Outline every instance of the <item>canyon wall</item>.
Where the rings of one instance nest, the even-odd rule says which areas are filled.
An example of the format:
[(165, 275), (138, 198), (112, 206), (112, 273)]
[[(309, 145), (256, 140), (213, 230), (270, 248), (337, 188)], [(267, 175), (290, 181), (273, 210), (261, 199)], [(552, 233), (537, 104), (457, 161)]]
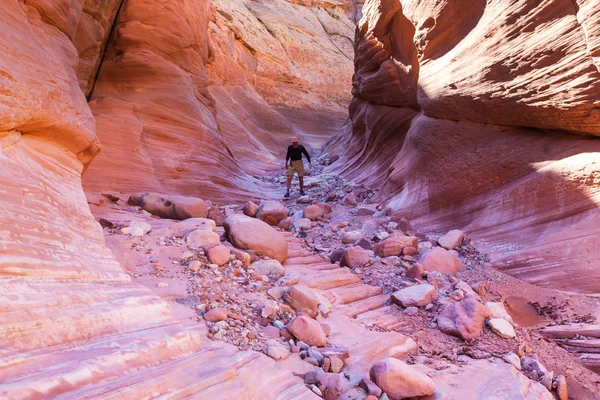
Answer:
[[(0, 29), (0, 209), (0, 397), (8, 399), (75, 398), (150, 398), (168, 394), (172, 398), (185, 398), (198, 393), (209, 398), (218, 393), (231, 398), (301, 397), (307, 389), (274, 363), (259, 361), (264, 381), (250, 388), (239, 383), (249, 381), (249, 373), (257, 380), (256, 354), (204, 348), (201, 338), (204, 334), (201, 324), (184, 325), (176, 319), (169, 305), (152, 291), (134, 283), (105, 245), (103, 230), (91, 214), (82, 187), (82, 175), (101, 148), (96, 132), (96, 123), (107, 139), (107, 161), (96, 169), (96, 179), (113, 177), (121, 185), (143, 186), (146, 179), (152, 188), (178, 189), (189, 178), (196, 191), (222, 191), (243, 180), (233, 195), (252, 189), (253, 182), (236, 163), (219, 132), (204, 66), (209, 57), (207, 31), (210, 12), (208, 3), (193, 1), (160, 1), (32, 0), (1, 0)], [(203, 179), (194, 180), (199, 172), (178, 171), (182, 164), (191, 169), (206, 169)], [(182, 183), (160, 182), (180, 172)], [(109, 45), (110, 31), (118, 41)], [(85, 95), (93, 98), (91, 110)], [(112, 50), (104, 60), (106, 45)], [(169, 121), (178, 127), (171, 130)]]
[(600, 291), (600, 273), (597, 268), (600, 190), (600, 3), (589, 1), (538, 1), (477, 0), (445, 1), (421, 0), (375, 0), (366, 2), (355, 40), (355, 73), (353, 79), (353, 98), (350, 108), (351, 123), (329, 145), (327, 150), (339, 152), (343, 157), (329, 169), (380, 187), (389, 212), (409, 219), (420, 229), (436, 232), (458, 227), (470, 233), (480, 248), (490, 253), (495, 264), (516, 276), (542, 286), (592, 293)]
[(97, 123), (97, 132), (104, 148), (83, 178), (87, 190), (153, 191), (191, 195), (222, 201), (260, 194), (263, 190), (251, 175), (283, 166), (286, 148), (292, 136), (299, 136), (307, 144), (319, 148), (347, 118), (347, 105), (350, 100), (349, 85), (352, 74), (352, 40), (354, 24), (346, 14), (346, 6), (334, 2), (305, 4), (285, 1), (258, 1), (229, 0), (216, 2), (180, 2), (170, 5), (160, 2), (123, 1), (90, 96), (90, 106)]

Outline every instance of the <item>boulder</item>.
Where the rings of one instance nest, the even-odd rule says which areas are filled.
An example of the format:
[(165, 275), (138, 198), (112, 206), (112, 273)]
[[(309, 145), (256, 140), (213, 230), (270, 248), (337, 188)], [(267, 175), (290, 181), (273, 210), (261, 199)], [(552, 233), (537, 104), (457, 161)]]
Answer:
[(205, 202), (201, 198), (170, 195), (162, 195), (154, 193), (142, 193), (129, 196), (128, 204), (138, 206), (150, 213), (164, 218), (183, 220), (190, 218), (206, 218), (208, 214)]
[(314, 293), (312, 289), (302, 285), (291, 286), (283, 296), (283, 300), (292, 307), (299, 312), (304, 312), (313, 317), (317, 316), (319, 301), (319, 297)]
[(275, 360), (282, 360), (287, 358), (290, 354), (287, 348), (276, 339), (268, 339), (265, 343), (267, 347), (267, 355)]
[(341, 260), (344, 254), (344, 250), (343, 248), (339, 248), (332, 251), (328, 256), (332, 264)]
[(442, 247), (448, 250), (458, 248), (463, 242), (465, 234), (460, 230), (451, 230), (439, 239), (438, 240), (438, 244)]
[(288, 248), (287, 242), (282, 233), (277, 231), (264, 222), (254, 218), (238, 214), (236, 214), (227, 218), (224, 223), (225, 230), (232, 244), (239, 249), (246, 250), (252, 250), (259, 254), (267, 256), (278, 260), (282, 262), (287, 258)]
[(221, 266), (227, 263), (230, 259), (230, 251), (226, 246), (222, 245), (218, 245), (208, 249), (207, 254), (210, 263), (215, 264)]
[(266, 200), (261, 202), (257, 213), (256, 217), (264, 221), (269, 217), (272, 217), (273, 220), (277, 222), (289, 216), (289, 211), (283, 204), (278, 201), (272, 200)]
[(285, 273), (285, 269), (278, 260), (261, 260), (253, 262), (249, 267), (263, 275), (265, 275), (274, 280), (281, 278)]
[(437, 321), (439, 329), (444, 333), (460, 337), (466, 340), (475, 338), (480, 336), (486, 319), (490, 314), (488, 309), (483, 305), (473, 298), (467, 298), (459, 302), (448, 305), (439, 316)]
[(145, 235), (152, 231), (152, 226), (146, 222), (140, 221), (134, 221), (129, 224), (129, 227), (125, 227), (120, 230), (124, 234), (128, 234), (135, 237), (140, 237)]
[(224, 221), (226, 218), (226, 216), (224, 212), (218, 208), (217, 207), (213, 207), (208, 213), (208, 218), (214, 221), (215, 221), (216, 225), (218, 226), (222, 226)]
[(393, 303), (406, 307), (414, 306), (419, 307), (425, 306), (436, 300), (437, 296), (437, 290), (433, 285), (427, 284), (422, 284), (404, 288), (397, 291), (392, 294), (391, 297)]
[(490, 328), (494, 333), (503, 338), (507, 338), (508, 339), (516, 337), (516, 333), (512, 325), (506, 320), (502, 318), (490, 318), (487, 323)]
[(288, 217), (287, 217), (278, 222), (278, 227), (285, 231), (289, 231), (292, 223), (292, 218)]
[(220, 245), (220, 238), (218, 234), (212, 231), (210, 231), (203, 229), (196, 229), (188, 233), (185, 237), (185, 241), (187, 246), (191, 249), (201, 249), (209, 247)]
[(236, 260), (238, 260), (242, 262), (242, 266), (247, 267), (249, 266), (252, 260), (252, 258), (249, 253), (246, 252), (238, 249), (232, 248), (234, 249), (230, 249), (231, 254), (233, 254)]
[(322, 209), (316, 205), (309, 205), (303, 210), (303, 214), (304, 218), (307, 218), (311, 220), (316, 220), (323, 217), (324, 213)]
[(297, 203), (302, 204), (307, 204), (311, 203), (312, 200), (310, 196), (306, 195), (302, 196), (297, 199)]
[(300, 315), (293, 320), (288, 324), (287, 329), (299, 340), (310, 346), (314, 346), (321, 347), (326, 345), (326, 336), (319, 322), (305, 315)]
[(318, 385), (334, 391), (339, 395), (343, 390), (344, 382), (342, 375), (335, 373), (327, 373), (320, 370), (317, 373), (316, 378)]
[(352, 268), (356, 268), (360, 267), (364, 265), (368, 262), (370, 258), (368, 252), (359, 246), (355, 246), (344, 250), (341, 260), (340, 265), (345, 266)]
[(346, 232), (342, 238), (342, 243), (345, 244), (352, 244), (356, 242), (360, 239), (362, 238), (362, 233), (359, 231), (349, 231), (351, 232)]
[(407, 278), (416, 279), (422, 279), (424, 273), (424, 269), (422, 265), (418, 263), (416, 263), (408, 269), (405, 275)]
[(301, 219), (296, 219), (293, 221), (293, 225), (296, 230), (307, 230), (311, 228), (312, 227), (312, 223), (310, 219), (306, 218), (299, 218)]
[(462, 271), (466, 268), (459, 258), (454, 255), (447, 250), (441, 247), (436, 247), (426, 252), (421, 258), (420, 261), (426, 271), (437, 271), (443, 273), (450, 274)]
[(360, 382), (360, 386), (366, 391), (369, 396), (374, 396), (377, 398), (382, 395), (382, 390), (371, 380), (367, 378), (363, 378)]
[(357, 199), (354, 193), (353, 194), (352, 192), (348, 194), (343, 198), (342, 203), (343, 204), (346, 206), (348, 206), (353, 207), (357, 205)]
[(393, 358), (386, 358), (372, 365), (370, 372), (370, 378), (391, 400), (398, 400), (410, 397), (425, 396), (432, 395), (435, 391), (435, 385), (432, 379), (424, 373), (400, 360)]
[(228, 312), (226, 308), (217, 307), (219, 308), (214, 308), (204, 314), (204, 319), (210, 322), (215, 322), (227, 320)]
[(194, 230), (202, 230), (209, 231), (217, 233), (217, 227), (215, 221), (207, 218), (190, 218), (185, 220), (178, 222), (168, 227), (165, 232), (164, 236), (176, 236), (185, 237), (189, 233)]
[(243, 213), (248, 216), (250, 217), (254, 217), (258, 214), (259, 209), (258, 205), (251, 201), (249, 201), (244, 205), (243, 209)]
[(402, 255), (402, 252), (405, 247), (411, 247), (416, 248), (418, 245), (418, 241), (417, 237), (411, 236), (407, 236), (400, 232), (394, 232), (378, 243), (374, 246), (374, 250), (375, 254), (381, 257), (398, 256)]
[(510, 323), (513, 322), (512, 318), (506, 309), (502, 302), (485, 302), (485, 306), (489, 309), (491, 318), (500, 318), (504, 319)]

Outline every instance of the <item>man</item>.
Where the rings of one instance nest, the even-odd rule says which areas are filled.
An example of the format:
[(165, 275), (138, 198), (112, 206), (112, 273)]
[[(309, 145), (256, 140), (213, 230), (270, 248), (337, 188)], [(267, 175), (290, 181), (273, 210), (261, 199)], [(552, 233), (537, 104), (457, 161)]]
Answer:
[[(287, 191), (284, 198), (289, 198), (291, 184), (293, 177), (296, 172), (298, 173), (300, 190), (300, 195), (305, 195), (303, 188), (304, 167), (302, 159), (302, 154), (305, 155), (309, 163), (309, 167), (312, 168), (312, 164), (310, 158), (310, 156), (304, 146), (300, 145), (297, 137), (292, 137), (292, 145), (288, 146), (285, 167), (287, 170)], [(288, 168), (288, 160), (290, 162)]]

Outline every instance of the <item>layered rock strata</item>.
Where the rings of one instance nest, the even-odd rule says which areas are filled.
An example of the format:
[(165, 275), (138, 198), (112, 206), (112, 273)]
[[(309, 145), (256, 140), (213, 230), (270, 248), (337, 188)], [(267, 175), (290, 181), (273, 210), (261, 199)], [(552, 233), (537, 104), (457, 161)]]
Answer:
[(383, 188), (383, 197), (390, 213), (410, 219), (416, 226), (440, 232), (459, 225), (475, 238), (479, 247), (490, 253), (495, 263), (516, 276), (543, 286), (594, 293), (600, 288), (600, 274), (594, 269), (595, 256), (600, 250), (597, 240), (600, 197), (600, 170), (597, 162), (600, 151), (600, 74), (598, 66), (598, 34), (600, 27), (598, 5), (588, 1), (544, 1), (540, 3), (493, 1), (436, 2), (432, 0), (374, 1), (366, 2), (355, 40), (354, 98), (350, 106), (351, 124), (329, 144), (329, 151), (343, 153), (343, 157), (330, 169)]
[[(308, 392), (283, 370), (251, 353), (239, 354), (226, 348), (203, 348), (199, 326), (185, 326), (176, 320), (169, 305), (150, 290), (133, 283), (105, 245), (102, 229), (90, 213), (81, 184), (81, 175), (100, 148), (95, 132), (95, 122), (85, 97), (99, 60), (92, 54), (104, 44), (101, 32), (108, 31), (112, 14), (116, 14), (117, 6), (112, 2), (59, 1), (55, 2), (5, 0), (2, 5), (0, 28), (2, 55), (0, 61), (0, 264), (0, 397), (8, 399), (69, 397), (76, 398), (141, 398), (167, 395), (172, 398), (185, 398), (195, 394), (209, 398), (220, 392), (231, 398), (303, 397)], [(249, 389), (240, 383), (256, 377), (257, 371), (265, 376), (264, 385)], [(84, 52), (90, 57), (80, 63), (79, 58)], [(224, 389), (223, 382), (232, 383)]]

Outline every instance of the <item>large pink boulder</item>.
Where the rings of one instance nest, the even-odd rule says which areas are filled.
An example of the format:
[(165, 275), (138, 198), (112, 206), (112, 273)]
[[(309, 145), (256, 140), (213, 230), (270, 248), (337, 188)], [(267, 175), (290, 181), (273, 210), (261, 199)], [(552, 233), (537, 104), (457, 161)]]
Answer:
[(444, 248), (450, 250), (460, 246), (463, 242), (465, 234), (460, 230), (451, 230), (439, 239), (438, 240), (438, 244)]
[(296, 285), (291, 287), (283, 296), (284, 301), (290, 305), (291, 307), (300, 312), (306, 312), (309, 316), (314, 317), (316, 316), (318, 311), (319, 299), (312, 289), (302, 285)]
[(357, 268), (363, 266), (370, 260), (368, 252), (359, 246), (355, 246), (344, 250), (341, 260), (340, 265), (345, 266), (352, 268)]
[(462, 271), (466, 268), (465, 267), (458, 257), (441, 247), (435, 247), (424, 254), (421, 259), (420, 262), (425, 270), (430, 271), (438, 271), (438, 272), (450, 274)]
[(225, 230), (232, 244), (239, 249), (246, 250), (253, 250), (258, 254), (267, 256), (278, 260), (282, 262), (287, 258), (288, 250), (287, 242), (283, 234), (277, 231), (264, 222), (258, 219), (239, 214), (235, 214), (228, 217), (224, 223)]
[(319, 206), (315, 205), (309, 205), (304, 209), (303, 214), (304, 218), (307, 218), (311, 220), (315, 220), (323, 217), (324, 213), (324, 212)]
[(386, 238), (380, 242), (375, 245), (374, 250), (375, 254), (381, 257), (396, 256), (400, 256), (404, 248), (409, 247), (417, 248), (418, 244), (418, 239), (413, 236), (407, 236), (400, 232), (394, 232)]
[(271, 200), (267, 200), (262, 202), (259, 206), (258, 212), (255, 216), (261, 220), (271, 220), (275, 221), (274, 226), (279, 221), (285, 218), (289, 215), (289, 211), (283, 204), (278, 201)]
[(288, 324), (287, 329), (299, 340), (310, 346), (316, 346), (321, 347), (326, 345), (326, 336), (319, 322), (305, 315), (300, 315), (293, 320)]
[(386, 358), (372, 365), (370, 372), (370, 378), (391, 400), (398, 400), (411, 397), (429, 396), (435, 392), (435, 385), (432, 379), (424, 373), (400, 360), (393, 358)]
[(447, 306), (438, 317), (437, 323), (440, 330), (445, 333), (459, 337), (463, 339), (472, 339), (480, 336), (485, 323), (485, 319), (491, 316), (489, 309), (473, 298), (469, 297), (459, 302), (451, 304)]
[(142, 193), (130, 196), (128, 202), (129, 204), (138, 206), (152, 214), (165, 218), (180, 220), (191, 218), (206, 218), (208, 214), (205, 202), (201, 198), (170, 195), (164, 195), (153, 193)]
[(222, 245), (218, 245), (208, 249), (207, 254), (209, 261), (214, 264), (221, 266), (225, 264), (229, 261), (230, 257), (230, 251), (226, 246)]

